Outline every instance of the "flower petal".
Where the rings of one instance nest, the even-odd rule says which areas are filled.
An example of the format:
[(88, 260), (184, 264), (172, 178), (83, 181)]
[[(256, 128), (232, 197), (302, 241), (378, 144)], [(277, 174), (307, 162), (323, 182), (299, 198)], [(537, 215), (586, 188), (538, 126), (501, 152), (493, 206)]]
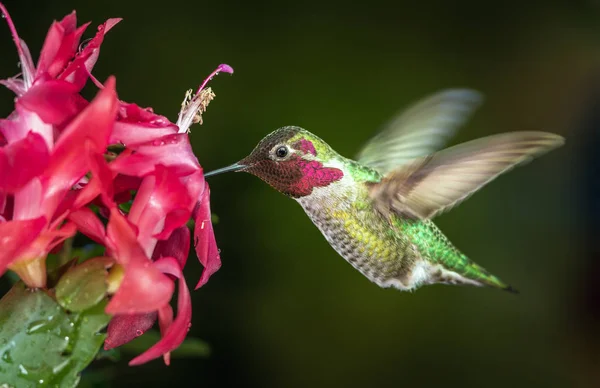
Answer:
[(34, 177), (41, 174), (48, 164), (49, 158), (49, 151), (43, 138), (38, 134), (30, 131), (27, 136), (24, 138), (0, 148), (0, 189), (12, 193), (16, 192)]
[(73, 212), (68, 215), (68, 219), (74, 223), (77, 227), (78, 231), (89, 237), (91, 239), (100, 244), (105, 244), (106, 238), (105, 229), (103, 224), (94, 212), (88, 208), (82, 208)]
[(51, 26), (47, 34), (39, 59), (36, 74), (36, 78), (45, 73), (54, 78), (63, 71), (69, 62), (74, 56), (78, 47), (79, 41), (82, 35), (89, 24), (89, 22), (76, 29), (76, 14), (74, 10), (72, 13), (66, 16), (59, 22), (54, 22)]
[(35, 82), (33, 86), (23, 95), (17, 101), (17, 105), (22, 107), (37, 114), (45, 123), (59, 125), (63, 123), (74, 116), (85, 107), (88, 103), (82, 96), (78, 94), (79, 90), (72, 84), (63, 80), (45, 80), (41, 82)]
[(100, 91), (94, 100), (77, 116), (67, 126), (56, 144), (50, 163), (43, 176), (46, 189), (46, 198), (48, 209), (55, 209), (67, 190), (77, 183), (88, 170), (88, 158), (82, 158), (80, 145), (85, 145), (88, 139), (94, 152), (103, 153), (106, 147), (109, 135), (116, 115), (117, 105), (117, 98), (115, 90), (115, 82), (112, 76), (106, 83), (106, 87)]
[(156, 165), (160, 164), (164, 166), (173, 168), (174, 173), (179, 176), (184, 176), (194, 173), (200, 169), (200, 167), (191, 147), (187, 134), (175, 134), (164, 136), (152, 141), (139, 144), (129, 144), (128, 147), (134, 151), (133, 153), (122, 153), (115, 161), (110, 164), (111, 169), (122, 174), (136, 176), (144, 176), (153, 172)]
[(190, 245), (191, 245), (189, 228), (185, 225), (183, 225), (173, 231), (167, 240), (159, 240), (154, 250), (152, 259), (155, 261), (163, 257), (172, 257), (177, 260), (181, 268), (184, 268), (189, 255)]
[(145, 313), (155, 311), (169, 302), (173, 292), (174, 286), (172, 281), (151, 265), (150, 259), (146, 257), (136, 238), (136, 234), (132, 226), (119, 211), (115, 206), (111, 210), (109, 222), (107, 228), (107, 245), (113, 253), (115, 260), (125, 268), (125, 276), (118, 290), (106, 308), (106, 312), (112, 314), (127, 313)]
[(155, 267), (161, 271), (179, 278), (179, 284), (177, 316), (159, 341), (149, 349), (129, 362), (131, 366), (143, 364), (175, 349), (182, 343), (186, 336), (191, 324), (192, 310), (190, 293), (178, 263), (176, 259), (171, 257), (160, 259), (154, 263)]
[(123, 345), (140, 336), (153, 326), (157, 318), (157, 312), (150, 312), (152, 313), (140, 314), (126, 314), (114, 316), (109, 323), (107, 330), (107, 336), (104, 345), (104, 349), (107, 350)]
[(60, 74), (59, 78), (75, 84), (80, 91), (87, 81), (89, 75), (98, 58), (101, 44), (102, 44), (105, 34), (122, 19), (114, 18), (116, 19), (109, 19), (103, 24), (98, 27), (98, 31), (95, 36), (88, 43), (75, 57), (69, 64), (65, 70)]
[(110, 144), (114, 144), (121, 143), (126, 145), (143, 143), (157, 139), (167, 135), (177, 133), (177, 126), (169, 121), (166, 117), (153, 113), (150, 107), (145, 109), (133, 103), (125, 103), (121, 102), (118, 117), (109, 141)]
[(0, 223), (0, 275), (3, 275), (9, 265), (19, 258), (19, 254), (29, 246), (38, 236), (46, 224), (46, 219), (42, 217), (30, 220), (25, 220), (11, 221)]
[(138, 242), (146, 249), (147, 254), (151, 255), (155, 245), (156, 235), (165, 229), (166, 218), (169, 217), (168, 233), (162, 238), (167, 238), (174, 229), (186, 223), (192, 212), (195, 200), (189, 196), (186, 186), (182, 184), (174, 171), (161, 165), (157, 165), (154, 174), (147, 176), (144, 180), (132, 205), (128, 219), (139, 228)]
[(200, 200), (198, 209), (195, 218), (194, 243), (197, 256), (200, 262), (204, 267), (201, 277), (195, 289), (197, 289), (206, 284), (212, 274), (214, 274), (221, 266), (221, 261), (215, 238), (211, 220), (210, 203), (210, 190), (207, 184)]

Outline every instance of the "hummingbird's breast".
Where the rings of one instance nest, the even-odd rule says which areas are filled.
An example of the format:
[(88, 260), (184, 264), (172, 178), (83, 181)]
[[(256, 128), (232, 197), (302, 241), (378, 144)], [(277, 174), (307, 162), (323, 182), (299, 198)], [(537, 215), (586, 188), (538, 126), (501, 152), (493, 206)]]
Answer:
[(397, 229), (376, 210), (368, 194), (366, 186), (343, 178), (341, 181), (327, 187), (315, 189), (311, 195), (297, 199), (307, 214), (333, 248), (350, 264), (373, 282), (383, 287), (393, 286), (406, 289), (414, 288), (409, 278), (414, 264), (420, 257), (418, 251), (409, 240), (397, 232)]

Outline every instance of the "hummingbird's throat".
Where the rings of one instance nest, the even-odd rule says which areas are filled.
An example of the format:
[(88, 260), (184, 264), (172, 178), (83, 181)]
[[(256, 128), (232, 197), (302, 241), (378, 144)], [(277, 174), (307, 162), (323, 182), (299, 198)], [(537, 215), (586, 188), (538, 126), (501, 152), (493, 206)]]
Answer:
[(324, 167), (322, 163), (318, 161), (311, 161), (299, 160), (297, 165), (301, 173), (301, 178), (291, 185), (289, 194), (295, 198), (306, 196), (311, 194), (314, 188), (319, 187), (325, 187), (334, 182), (341, 180), (344, 176), (343, 171), (337, 168), (329, 167)]

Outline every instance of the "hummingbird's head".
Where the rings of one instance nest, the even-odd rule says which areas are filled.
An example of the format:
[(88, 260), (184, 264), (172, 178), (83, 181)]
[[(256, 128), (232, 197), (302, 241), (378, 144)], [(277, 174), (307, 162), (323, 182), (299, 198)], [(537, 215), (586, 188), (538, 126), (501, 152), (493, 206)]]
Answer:
[(301, 128), (293, 126), (286, 126), (275, 131), (263, 138), (248, 156), (231, 166), (205, 174), (207, 176), (229, 171), (243, 171), (253, 174), (284, 194), (296, 198), (310, 195), (315, 187), (324, 187), (343, 178), (343, 170), (331, 166), (340, 156), (330, 148), (328, 144), (316, 136)]

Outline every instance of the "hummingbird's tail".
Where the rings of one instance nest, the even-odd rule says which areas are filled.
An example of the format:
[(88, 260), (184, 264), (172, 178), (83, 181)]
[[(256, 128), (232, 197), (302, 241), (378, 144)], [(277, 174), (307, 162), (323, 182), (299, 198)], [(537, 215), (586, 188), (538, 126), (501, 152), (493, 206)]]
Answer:
[(467, 277), (479, 283), (484, 286), (490, 286), (488, 287), (498, 288), (511, 293), (519, 294), (519, 291), (510, 285), (507, 284), (491, 273), (484, 268), (468, 259), (467, 259), (469, 263), (464, 267), (464, 271), (463, 276)]

